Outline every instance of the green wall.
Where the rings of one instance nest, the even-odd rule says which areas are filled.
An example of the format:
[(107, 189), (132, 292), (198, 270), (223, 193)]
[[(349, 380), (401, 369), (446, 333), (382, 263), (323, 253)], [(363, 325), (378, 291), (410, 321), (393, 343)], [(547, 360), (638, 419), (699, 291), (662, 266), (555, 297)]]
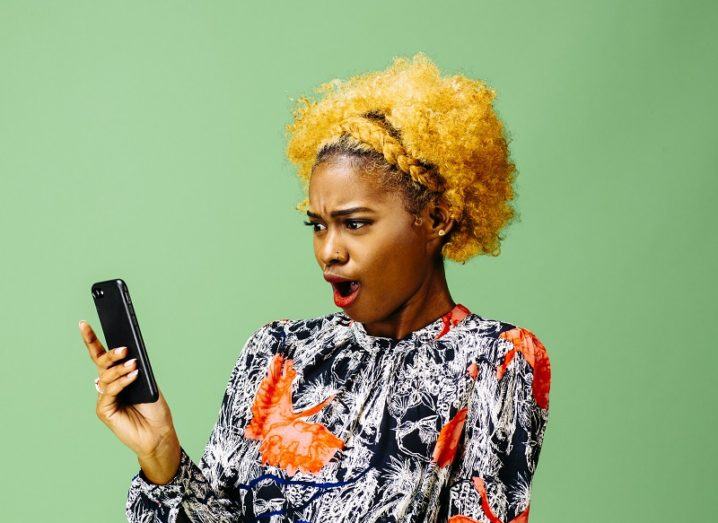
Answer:
[(424, 51), (443, 71), (481, 78), (498, 91), (496, 105), (511, 135), (521, 221), (508, 228), (500, 257), (447, 265), (453, 298), (483, 316), (516, 323), (535, 332), (547, 346), (553, 367), (550, 420), (533, 486), (531, 522), (650, 522), (707, 521), (714, 510), (716, 457), (716, 233), (717, 8), (713, 2), (539, 1), (408, 1), (304, 2), (4, 1), (0, 4), (0, 322), (3, 472), (0, 476), (2, 521), (123, 522), (127, 488), (138, 467), (135, 457), (95, 416), (94, 368), (77, 330), (79, 318), (99, 327), (89, 290), (93, 281), (122, 276), (130, 286), (158, 381), (171, 406), (182, 443), (196, 461), (202, 454), (234, 361), (249, 333), (272, 319), (309, 317), (337, 310), (312, 254), (311, 233), (293, 208), (301, 196), (299, 184), (284, 153), (284, 125), (290, 117), (291, 98), (306, 94), (323, 81), (387, 67), (394, 56)]

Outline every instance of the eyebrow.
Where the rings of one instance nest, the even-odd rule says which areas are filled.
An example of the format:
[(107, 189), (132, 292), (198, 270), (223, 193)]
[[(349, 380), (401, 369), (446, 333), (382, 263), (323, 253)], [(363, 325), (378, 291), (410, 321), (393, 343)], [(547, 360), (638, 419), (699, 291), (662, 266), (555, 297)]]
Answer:
[[(373, 210), (369, 208), (365, 207), (356, 207), (352, 208), (344, 209), (334, 211), (330, 213), (330, 217), (344, 216), (363, 211), (368, 212), (373, 212)], [(314, 218), (320, 218), (319, 214), (312, 213), (311, 211), (307, 211), (307, 216)]]

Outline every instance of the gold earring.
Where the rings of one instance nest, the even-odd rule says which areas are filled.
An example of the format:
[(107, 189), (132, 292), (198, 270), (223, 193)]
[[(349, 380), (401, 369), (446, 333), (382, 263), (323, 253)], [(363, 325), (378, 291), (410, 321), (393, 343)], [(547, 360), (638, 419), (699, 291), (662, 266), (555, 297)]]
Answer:
[(443, 230), (439, 230), (438, 233), (439, 236), (441, 236), (445, 235), (445, 231)]
[(415, 221), (415, 225), (421, 225), (423, 220), (422, 218), (417, 218)]

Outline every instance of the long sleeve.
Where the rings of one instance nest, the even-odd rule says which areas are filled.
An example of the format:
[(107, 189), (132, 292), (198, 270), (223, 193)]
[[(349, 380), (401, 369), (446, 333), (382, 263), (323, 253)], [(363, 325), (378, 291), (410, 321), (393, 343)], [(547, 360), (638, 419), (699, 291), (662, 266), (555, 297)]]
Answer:
[(243, 520), (241, 499), (233, 488), (237, 470), (242, 464), (237, 462), (236, 449), (241, 446), (242, 430), (250, 420), (252, 399), (271, 355), (283, 341), (281, 320), (267, 324), (254, 331), (244, 346), (231, 373), (222, 401), (218, 419), (212, 430), (201, 460), (196, 465), (182, 447), (179, 468), (174, 478), (167, 484), (159, 485), (149, 482), (140, 470), (132, 479), (128, 494), (125, 512), (130, 523), (171, 523), (184, 520), (177, 517), (182, 513), (192, 521), (211, 522), (239, 522)]
[(526, 329), (514, 327), (501, 333), (493, 345), (493, 354), (482, 362), (467, 407), (463, 452), (455, 464), (455, 474), (450, 484), (448, 510), (448, 523), (488, 522), (493, 523), (528, 523), (528, 518), (532, 477), (536, 468), (548, 418), (548, 400), (550, 385), (550, 364), (545, 348), (535, 335)]

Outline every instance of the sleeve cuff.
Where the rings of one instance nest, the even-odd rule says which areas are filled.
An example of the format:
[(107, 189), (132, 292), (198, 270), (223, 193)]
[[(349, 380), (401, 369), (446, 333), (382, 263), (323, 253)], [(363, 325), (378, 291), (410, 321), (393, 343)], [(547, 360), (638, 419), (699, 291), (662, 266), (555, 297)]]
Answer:
[(171, 509), (178, 505), (182, 500), (184, 496), (186, 483), (191, 473), (191, 468), (192, 464), (191, 459), (182, 447), (180, 447), (180, 464), (177, 472), (170, 482), (161, 485), (150, 482), (146, 477), (141, 469), (132, 479), (131, 484), (131, 489), (147, 499)]

